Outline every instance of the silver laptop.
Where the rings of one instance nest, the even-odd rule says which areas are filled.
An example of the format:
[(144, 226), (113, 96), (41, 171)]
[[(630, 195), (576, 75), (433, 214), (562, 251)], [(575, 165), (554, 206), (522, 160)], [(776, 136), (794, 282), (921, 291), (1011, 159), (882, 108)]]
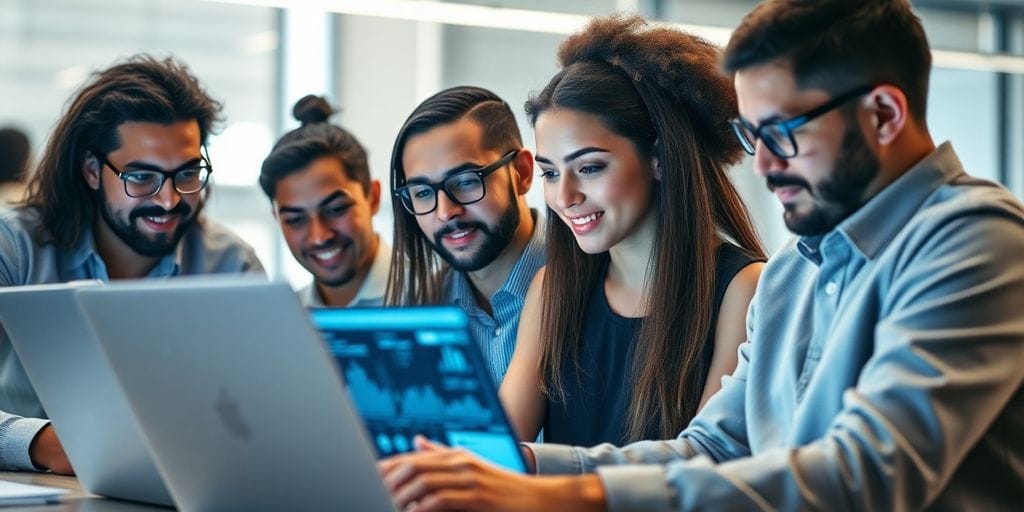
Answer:
[(110, 497), (172, 506), (171, 498), (163, 484), (131, 409), (86, 318), (75, 300), (76, 289), (96, 287), (94, 282), (74, 285), (41, 285), (0, 289), (0, 321), (42, 405), (51, 421), (82, 486), (90, 492)]
[(81, 290), (78, 294), (145, 434), (158, 466), (179, 508), (190, 511), (328, 509), (371, 511), (394, 509), (376, 470), (374, 455), (359, 418), (351, 406), (334, 363), (288, 284), (207, 279), (199, 284), (193, 280), (147, 281)]

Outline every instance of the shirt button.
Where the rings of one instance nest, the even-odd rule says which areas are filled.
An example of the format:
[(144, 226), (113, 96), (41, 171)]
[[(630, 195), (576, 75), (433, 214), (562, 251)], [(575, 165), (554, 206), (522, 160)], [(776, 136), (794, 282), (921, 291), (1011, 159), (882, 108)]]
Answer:
[(828, 282), (826, 285), (825, 290), (826, 294), (830, 296), (835, 295), (839, 288), (837, 284), (834, 282)]
[(494, 334), (497, 338), (498, 335), (499, 337), (501, 333), (501, 329), (499, 328), (498, 328), (496, 330), (495, 328)]

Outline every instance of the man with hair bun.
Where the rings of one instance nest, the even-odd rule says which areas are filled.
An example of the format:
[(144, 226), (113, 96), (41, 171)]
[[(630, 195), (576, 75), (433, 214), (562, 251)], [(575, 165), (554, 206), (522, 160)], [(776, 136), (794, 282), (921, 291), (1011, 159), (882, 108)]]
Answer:
[(966, 175), (950, 143), (933, 144), (925, 120), (930, 54), (923, 27), (906, 0), (769, 0), (756, 7), (735, 31), (725, 52), (725, 68), (733, 73), (740, 114), (732, 121), (738, 140), (753, 157), (753, 168), (783, 204), (785, 224), (798, 236), (778, 252), (765, 267), (747, 317), (747, 341), (740, 346), (738, 368), (675, 439), (590, 447), (526, 444), (524, 451), (541, 477), (511, 474), (466, 453), (416, 439), (419, 452), (383, 460), (378, 466), (399, 510), (560, 511), (804, 510), (1019, 510), (1024, 508), (1024, 390), (1024, 264), (1024, 205), (1003, 187)]
[[(99, 72), (73, 97), (51, 136), (22, 206), (11, 210), (0, 210), (0, 287), (73, 281), (158, 278), (195, 274), (260, 272), (264, 272), (252, 248), (225, 228), (201, 216), (213, 167), (204, 150), (210, 133), (221, 112), (221, 105), (210, 97), (185, 65), (173, 59), (159, 60), (142, 55)], [(0, 469), (47, 470), (64, 474), (73, 472), (49, 422), (42, 407), (11, 345), (0, 335), (0, 410), (0, 452)], [(166, 322), (152, 326), (156, 329), (174, 329), (174, 304), (154, 304), (154, 308), (166, 311)]]
[(335, 112), (323, 97), (308, 95), (296, 102), (292, 112), (302, 125), (281, 137), (264, 161), (259, 182), (273, 206), (273, 215), (278, 220), (283, 237), (296, 260), (313, 275), (314, 281), (297, 293), (306, 307), (327, 306), (379, 306), (383, 304), (391, 258), (391, 249), (373, 230), (372, 219), (380, 207), (380, 182), (371, 178), (365, 149), (352, 134), (328, 121)]

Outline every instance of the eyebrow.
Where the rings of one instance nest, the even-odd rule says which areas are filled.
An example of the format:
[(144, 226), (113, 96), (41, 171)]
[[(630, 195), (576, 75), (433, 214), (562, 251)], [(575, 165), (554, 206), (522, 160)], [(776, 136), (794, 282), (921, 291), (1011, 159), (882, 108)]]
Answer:
[(203, 157), (196, 157), (173, 169), (168, 171), (157, 165), (151, 163), (140, 161), (134, 161), (124, 164), (122, 168), (131, 168), (135, 170), (142, 170), (162, 172), (174, 172), (197, 164), (203, 161)]
[[(318, 208), (325, 206), (328, 204), (341, 197), (351, 199), (350, 195), (342, 190), (336, 190), (320, 201), (315, 207)], [(278, 208), (278, 213), (303, 213), (307, 210), (300, 207), (283, 205)]]
[[(567, 164), (580, 157), (590, 153), (599, 152), (606, 153), (610, 150), (598, 147), (589, 146), (575, 151), (567, 155), (562, 160)], [(537, 162), (549, 165), (553, 165), (552, 161), (545, 157), (538, 155), (534, 157)]]
[[(468, 171), (481, 169), (487, 166), (486, 164), (482, 165), (471, 162), (466, 162), (445, 172), (444, 173), (439, 181), (442, 182), (453, 175)], [(434, 183), (424, 177), (415, 177), (405, 179), (405, 184), (429, 184)]]

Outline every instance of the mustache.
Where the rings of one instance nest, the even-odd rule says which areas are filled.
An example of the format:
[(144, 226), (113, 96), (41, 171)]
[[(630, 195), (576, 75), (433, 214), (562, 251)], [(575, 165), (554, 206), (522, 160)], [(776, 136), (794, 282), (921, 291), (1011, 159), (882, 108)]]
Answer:
[(766, 178), (766, 185), (769, 191), (774, 192), (777, 188), (791, 186), (801, 187), (811, 192), (813, 192), (809, 183), (805, 180), (799, 177), (786, 175), (776, 173), (774, 174), (769, 174)]
[(159, 206), (151, 205), (141, 206), (131, 211), (129, 215), (129, 222), (132, 223), (138, 218), (143, 217), (154, 217), (166, 215), (177, 215), (183, 218), (187, 218), (192, 212), (192, 208), (185, 201), (180, 201), (173, 209), (167, 210)]
[(458, 221), (453, 223), (449, 224), (438, 230), (434, 234), (435, 243), (440, 244), (443, 237), (458, 231), (470, 229), (475, 229), (487, 234), (491, 233), (486, 224), (481, 222), (469, 221)]

